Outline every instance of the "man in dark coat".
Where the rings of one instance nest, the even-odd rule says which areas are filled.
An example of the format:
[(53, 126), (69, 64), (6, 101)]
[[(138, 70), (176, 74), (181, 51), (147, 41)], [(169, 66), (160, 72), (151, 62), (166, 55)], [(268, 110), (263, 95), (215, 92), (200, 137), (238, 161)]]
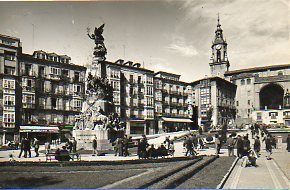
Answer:
[(23, 146), (24, 147), (25, 138), (24, 137), (21, 141), (21, 143), (20, 150), (21, 148), (20, 153), (18, 157), (19, 158), (21, 158), (21, 156), (24, 150)]
[(272, 153), (272, 147), (271, 136), (269, 135), (268, 134), (265, 140), (265, 142), (267, 154), (266, 158), (267, 156), (267, 160), (271, 160), (271, 157), (270, 157)]
[(237, 141), (237, 156), (240, 158), (242, 158), (243, 154), (243, 149), (244, 147), (242, 138), (239, 134), (238, 136)]
[(124, 157), (129, 156), (128, 147), (129, 149), (128, 145), (129, 147), (129, 140), (127, 136), (128, 135), (124, 135), (123, 142), (124, 152), (124, 156), (126, 156)]
[(92, 143), (93, 149), (93, 155), (96, 154), (97, 154), (97, 137), (95, 136)]
[(75, 153), (76, 153), (77, 149), (77, 142), (73, 136), (72, 145), (72, 152)]
[(260, 154), (259, 153), (261, 148), (261, 144), (260, 141), (259, 136), (256, 136), (254, 143), (254, 151), (256, 152), (257, 156), (258, 158)]
[(287, 143), (287, 151), (290, 152), (290, 134), (289, 134), (286, 141)]
[(29, 139), (25, 138), (23, 143), (24, 155), (25, 159), (27, 156), (27, 151), (29, 154), (30, 159), (31, 157), (31, 149), (30, 151), (31, 147), (31, 144)]
[(191, 138), (190, 137), (186, 137), (186, 138), (183, 145), (186, 149), (186, 153), (185, 156), (187, 156), (189, 152), (189, 155), (194, 155), (193, 154), (193, 143)]
[(250, 148), (251, 150), (250, 144), (250, 140), (249, 142), (248, 136), (244, 136), (243, 141), (243, 156), (247, 156), (249, 152)]

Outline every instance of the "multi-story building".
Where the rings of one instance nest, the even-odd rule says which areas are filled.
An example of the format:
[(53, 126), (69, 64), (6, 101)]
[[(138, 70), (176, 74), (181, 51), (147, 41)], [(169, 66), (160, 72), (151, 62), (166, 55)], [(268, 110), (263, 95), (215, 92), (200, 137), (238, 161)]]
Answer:
[[(70, 57), (63, 55), (58, 55), (54, 53), (47, 53), (43, 51), (36, 51), (31, 55), (22, 53), (22, 49), (20, 39), (3, 35), (0, 35), (0, 102), (0, 131), (1, 143), (5, 143), (5, 141), (10, 140), (19, 139), (19, 133), (25, 136), (38, 136), (40, 140), (44, 140), (48, 137), (56, 138), (60, 131), (58, 127), (62, 128), (71, 127), (74, 125), (75, 116), (81, 111), (84, 94), (84, 81), (86, 68), (81, 66), (70, 63)], [(55, 124), (56, 127), (46, 128)]]
[(287, 103), (287, 92), (290, 88), (290, 64), (283, 65), (277, 65), (244, 69), (226, 72), (225, 75), (226, 79), (237, 85), (236, 103), (237, 111), (237, 120), (240, 124), (244, 124), (252, 122), (257, 122), (261, 123), (272, 124), (276, 123), (283, 124), (290, 126), (290, 118), (288, 117), (289, 107)]
[(198, 108), (198, 125), (211, 125), (218, 128), (225, 124), (233, 123), (236, 116), (235, 101), (236, 85), (231, 83), (230, 82), (219, 77), (211, 77), (205, 78), (191, 83), (192, 87), (193, 87), (195, 104)]
[(237, 90), (235, 100), (236, 109), (237, 114), (236, 123), (238, 126), (255, 122), (265, 123), (269, 124), (278, 123), (290, 126), (290, 119), (288, 115), (289, 110), (285, 101), (287, 92), (290, 87), (290, 64), (266, 66), (262, 67), (258, 67), (229, 71), (229, 63), (227, 53), (227, 43), (223, 37), (223, 32), (218, 18), (218, 24), (215, 33), (215, 38), (212, 47), (212, 54), (210, 66), (212, 76), (218, 76), (237, 85)]
[(5, 142), (5, 140), (13, 140), (17, 124), (19, 127), (20, 121), (20, 115), (21, 117), (20, 110), (21, 105), (20, 102), (21, 94), (17, 92), (21, 91), (19, 83), (19, 72), (18, 57), (21, 52), (21, 44), (20, 39), (4, 35), (0, 35), (0, 144)]
[[(21, 54), (19, 61), (20, 74), (21, 78), (20, 82), (22, 89), (22, 121), (20, 126), (20, 132), (24, 132), (28, 130), (26, 125), (38, 125), (42, 126), (53, 125), (64, 127), (65, 126), (73, 126), (75, 121), (75, 116), (81, 111), (84, 95), (84, 87), (86, 67), (81, 66), (70, 63), (71, 58), (65, 55), (58, 55), (54, 53), (47, 53), (41, 50), (33, 52), (33, 55), (25, 54)], [(24, 125), (25, 130), (21, 129)], [(40, 131), (40, 127), (36, 129)]]
[(182, 130), (191, 128), (193, 127), (192, 123), (194, 122), (190, 119), (192, 116), (192, 90), (191, 86), (187, 83), (180, 81), (180, 76), (172, 73), (162, 72), (160, 71), (155, 74), (154, 80), (155, 90), (155, 115), (158, 122), (158, 132), (169, 132)]
[[(105, 74), (110, 82), (114, 90), (113, 93), (113, 99), (115, 107), (116, 113), (118, 113), (122, 121), (126, 122), (126, 134), (154, 134), (156, 130), (154, 124), (154, 88), (153, 84), (154, 72), (150, 70), (142, 68), (140, 63), (134, 63), (130, 61), (126, 62), (120, 59), (115, 62), (116, 63), (106, 61), (102, 62), (102, 69), (105, 70)], [(100, 72), (104, 74), (104, 71)]]

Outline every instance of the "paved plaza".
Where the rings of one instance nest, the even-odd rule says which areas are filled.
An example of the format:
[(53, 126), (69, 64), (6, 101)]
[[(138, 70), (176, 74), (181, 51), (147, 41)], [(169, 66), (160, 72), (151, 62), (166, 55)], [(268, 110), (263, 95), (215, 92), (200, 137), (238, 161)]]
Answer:
[[(265, 148), (265, 144), (266, 143), (262, 142), (261, 156), (257, 159), (257, 163), (258, 167), (241, 167), (241, 160), (238, 160), (236, 164), (228, 178), (224, 186), (225, 189), (251, 189), (255, 188), (282, 189), (289, 189), (290, 187), (289, 178), (290, 180), (290, 153), (286, 151), (286, 144), (278, 144), (278, 149), (273, 149), (272, 160), (267, 160), (265, 156), (266, 154)], [(7, 151), (0, 151), (0, 162), (4, 162), (9, 160), (9, 154), (12, 153), (15, 157), (16, 162), (45, 162), (46, 158), (44, 153), (41, 153), (39, 157), (36, 157), (32, 149), (32, 158), (18, 158), (19, 150), (11, 150)], [(127, 157), (117, 156), (113, 154), (107, 154), (103, 156), (92, 156), (92, 154), (82, 154), (82, 161), (114, 161), (131, 160), (138, 159), (137, 155), (132, 155)], [(150, 137), (149, 135), (149, 144), (159, 145), (164, 142), (166, 136), (170, 135), (171, 138), (184, 136), (189, 132), (177, 132), (179, 133), (161, 134)], [(183, 141), (175, 141), (175, 149), (176, 151), (174, 157), (180, 157), (184, 156)], [(207, 148), (209, 149), (196, 150), (201, 155), (215, 155), (215, 148)], [(229, 155), (227, 149), (221, 149), (221, 153), (219, 156), (225, 157)], [(237, 134), (244, 135), (251, 132), (247, 131), (244, 131)], [(253, 143), (253, 139), (250, 138), (251, 146)], [(41, 150), (45, 150), (43, 146), (41, 146)]]

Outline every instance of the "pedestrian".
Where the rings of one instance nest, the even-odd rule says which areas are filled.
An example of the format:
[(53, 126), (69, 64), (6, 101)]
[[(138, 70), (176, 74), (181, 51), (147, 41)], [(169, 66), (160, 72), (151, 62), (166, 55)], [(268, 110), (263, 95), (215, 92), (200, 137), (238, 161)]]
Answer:
[(150, 148), (148, 150), (148, 157), (151, 158), (157, 158), (158, 157), (157, 152), (154, 146), (154, 144), (152, 144)]
[(267, 154), (266, 156), (267, 160), (271, 160), (272, 149), (271, 136), (268, 134), (265, 140), (265, 142)]
[(149, 145), (147, 139), (145, 135), (143, 135), (143, 137), (140, 142), (140, 157), (143, 158), (147, 158), (148, 157), (147, 152), (146, 150)]
[(272, 147), (275, 149), (277, 149), (277, 141), (275, 136), (272, 136), (271, 141)]
[(204, 143), (202, 139), (202, 137), (199, 137), (198, 139), (200, 147), (200, 149), (204, 149)]
[(237, 137), (237, 143), (236, 141), (237, 147), (237, 156), (240, 158), (242, 158), (243, 154), (243, 151), (244, 147), (242, 138), (239, 134)]
[(128, 145), (129, 147), (129, 140), (127, 136), (128, 135), (124, 135), (123, 141), (123, 145), (124, 149), (123, 147), (124, 151), (124, 156), (126, 156), (124, 157), (129, 156)]
[(94, 138), (92, 142), (93, 150), (93, 155), (97, 154), (97, 138), (95, 135)]
[(215, 134), (215, 142), (216, 150), (216, 154), (220, 154), (221, 144), (221, 142), (218, 134)]
[(25, 138), (22, 138), (20, 148), (21, 149), (19, 154), (18, 158), (21, 158), (21, 156), (24, 151), (24, 146)]
[(172, 156), (174, 156), (175, 150), (174, 146), (174, 142), (172, 141), (171, 141), (168, 149), (168, 153)]
[(25, 138), (24, 145), (23, 144), (24, 154), (25, 159), (27, 157), (27, 153), (29, 153), (29, 158), (31, 158), (31, 149), (30, 151), (31, 147), (31, 144), (29, 139)]
[(289, 153), (290, 151), (290, 134), (288, 134), (288, 136), (286, 140), (287, 145), (286, 149)]
[(166, 146), (167, 149), (169, 149), (170, 143), (170, 136), (168, 136), (164, 139), (166, 140), (163, 142)]
[(264, 133), (261, 129), (261, 137), (264, 137)]
[(186, 138), (183, 145), (186, 149), (185, 157), (186, 156), (189, 154), (189, 155), (193, 155), (193, 148), (194, 144), (193, 146), (192, 138), (188, 137), (186, 137)]
[(250, 142), (247, 135), (245, 137), (244, 135), (243, 142), (243, 156), (247, 156), (250, 149), (251, 149)]
[(69, 153), (71, 153), (73, 148), (73, 144), (71, 140), (69, 138), (66, 144), (67, 150), (68, 148)]
[(50, 147), (51, 149), (50, 144), (47, 140), (47, 142), (45, 142), (45, 147), (46, 153), (47, 155), (50, 151)]
[(202, 135), (203, 131), (202, 126), (199, 126), (198, 129), (199, 135)]
[(259, 154), (261, 148), (261, 144), (260, 141), (259, 136), (256, 136), (254, 143), (254, 150), (256, 153), (258, 158), (260, 156), (260, 152)]
[(34, 140), (34, 144), (33, 142), (34, 146), (34, 150), (36, 155), (35, 157), (38, 157), (39, 155), (39, 151), (38, 153), (39, 149), (40, 144), (39, 146), (39, 141), (36, 137)]
[(75, 138), (76, 137), (73, 137), (72, 144), (72, 152), (75, 153), (77, 152), (77, 142)]
[(198, 143), (198, 139), (195, 133), (192, 137), (192, 141), (195, 149), (197, 149)]
[(227, 142), (228, 149), (228, 153), (229, 157), (232, 156), (234, 156), (234, 148), (235, 142), (233, 138), (232, 139), (232, 135), (230, 135), (229, 138), (228, 137), (226, 144)]

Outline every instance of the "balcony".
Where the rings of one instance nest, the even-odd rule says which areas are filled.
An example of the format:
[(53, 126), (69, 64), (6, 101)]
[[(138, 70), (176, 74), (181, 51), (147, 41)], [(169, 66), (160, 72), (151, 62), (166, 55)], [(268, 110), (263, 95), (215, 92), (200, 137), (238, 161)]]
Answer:
[(39, 104), (38, 108), (39, 106), (39, 109), (50, 110), (52, 109), (52, 106), (50, 105)]
[(138, 103), (138, 107), (142, 109), (143, 107), (144, 109), (144, 104), (142, 103)]
[(29, 70), (22, 70), (21, 72), (22, 76), (36, 76), (36, 72)]
[(54, 94), (59, 95), (64, 95), (64, 91), (62, 90), (56, 90), (54, 93)]
[(33, 103), (23, 103), (23, 108), (31, 109), (35, 109), (35, 104)]
[(23, 86), (22, 89), (23, 91), (30, 92), (35, 92), (35, 87), (29, 86)]
[(69, 83), (71, 79), (70, 80), (69, 76), (65, 75), (61, 75), (60, 78), (60, 80), (66, 83)]
[(73, 111), (75, 111), (80, 112), (81, 110), (81, 108), (79, 107), (73, 107)]
[(53, 80), (60, 80), (62, 78), (58, 75), (50, 74), (50, 79)]

